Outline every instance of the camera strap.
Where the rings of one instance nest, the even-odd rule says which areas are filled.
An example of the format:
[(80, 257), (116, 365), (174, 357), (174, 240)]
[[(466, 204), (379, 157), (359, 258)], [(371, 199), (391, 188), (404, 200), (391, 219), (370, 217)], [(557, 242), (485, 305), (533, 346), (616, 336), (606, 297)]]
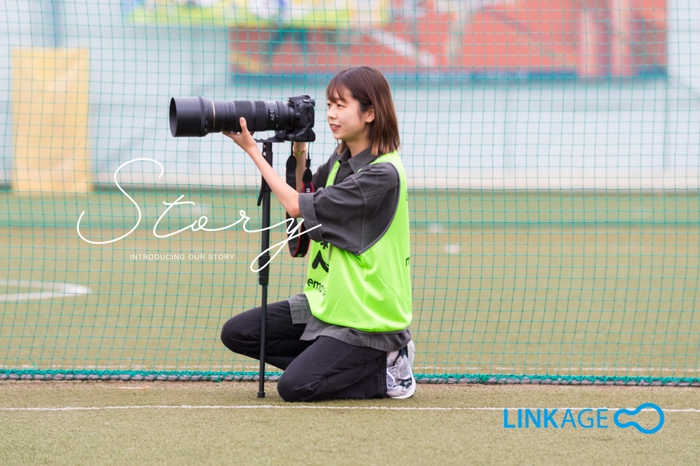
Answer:
[[(311, 242), (302, 220), (298, 232), (296, 229), (298, 222), (296, 218), (293, 218), (287, 213), (285, 218), (293, 220), (288, 227), (288, 231), (297, 231), (297, 236), (292, 238), (288, 232), (288, 242), (289, 250), (292, 257), (304, 257), (308, 251), (310, 243)], [(296, 189), (296, 174), (297, 162), (296, 158), (292, 153), (286, 163), (286, 181), (288, 185)], [(306, 167), (302, 177), (302, 193), (311, 193), (315, 191), (312, 181), (313, 176), (310, 167), (310, 157), (306, 157)]]

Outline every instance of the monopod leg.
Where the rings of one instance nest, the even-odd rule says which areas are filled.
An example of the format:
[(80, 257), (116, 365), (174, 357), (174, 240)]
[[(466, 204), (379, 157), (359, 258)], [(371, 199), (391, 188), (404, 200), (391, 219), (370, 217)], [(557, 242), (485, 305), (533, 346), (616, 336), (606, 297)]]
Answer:
[[(259, 385), (258, 398), (265, 398), (265, 392), (264, 386), (265, 378), (265, 367), (266, 331), (267, 309), (267, 288), (269, 276), (269, 264), (270, 260), (269, 249), (270, 205), (271, 189), (263, 177), (262, 181), (260, 195), (258, 201), (259, 206), (262, 200), (262, 217), (261, 250), (262, 254), (259, 259), (258, 265), (259, 269), (259, 283), (262, 287), (262, 308), (261, 327), (260, 356)], [(267, 162), (272, 166), (273, 162), (272, 142), (263, 142), (263, 155)]]

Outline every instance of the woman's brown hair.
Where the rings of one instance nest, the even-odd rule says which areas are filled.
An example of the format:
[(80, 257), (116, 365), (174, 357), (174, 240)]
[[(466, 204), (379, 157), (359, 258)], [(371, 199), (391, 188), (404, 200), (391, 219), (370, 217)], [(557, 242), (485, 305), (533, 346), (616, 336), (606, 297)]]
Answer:
[[(369, 141), (371, 149), (371, 154), (375, 156), (392, 152), (398, 149), (400, 145), (400, 141), (397, 118), (389, 85), (382, 73), (372, 67), (361, 66), (344, 70), (337, 74), (329, 83), (326, 90), (326, 96), (329, 102), (336, 103), (339, 96), (343, 95), (343, 90), (347, 90), (353, 98), (359, 102), (361, 112), (364, 113), (373, 107), (375, 116), (373, 121), (369, 123)], [(346, 147), (345, 141), (341, 141), (337, 152), (342, 153)]]

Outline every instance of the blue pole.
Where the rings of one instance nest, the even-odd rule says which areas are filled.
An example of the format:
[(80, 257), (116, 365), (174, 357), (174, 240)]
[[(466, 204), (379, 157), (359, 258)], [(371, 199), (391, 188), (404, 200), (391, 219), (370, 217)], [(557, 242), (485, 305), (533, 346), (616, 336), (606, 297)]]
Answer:
[(62, 42), (63, 30), (61, 22), (62, 6), (62, 0), (50, 0), (48, 17), (52, 30), (52, 42), (50, 45), (56, 48), (64, 44)]

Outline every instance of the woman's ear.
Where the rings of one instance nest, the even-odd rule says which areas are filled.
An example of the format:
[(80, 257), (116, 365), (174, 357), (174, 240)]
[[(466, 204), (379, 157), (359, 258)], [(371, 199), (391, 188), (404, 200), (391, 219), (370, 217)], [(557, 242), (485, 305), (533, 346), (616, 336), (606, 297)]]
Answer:
[(365, 113), (364, 118), (365, 116), (365, 122), (367, 123), (371, 123), (373, 120), (374, 122), (375, 116), (374, 108), (375, 107), (371, 106), (370, 107)]

